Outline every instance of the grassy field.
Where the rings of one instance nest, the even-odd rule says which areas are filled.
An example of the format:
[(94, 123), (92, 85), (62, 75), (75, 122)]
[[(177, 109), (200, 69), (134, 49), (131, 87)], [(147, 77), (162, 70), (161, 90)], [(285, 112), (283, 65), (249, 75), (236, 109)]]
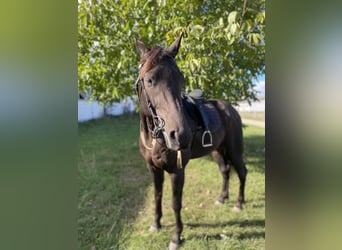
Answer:
[[(106, 118), (79, 124), (79, 187), (78, 224), (79, 246), (81, 250), (130, 249), (135, 250), (166, 249), (173, 233), (175, 223), (171, 203), (170, 180), (166, 173), (164, 187), (162, 228), (159, 232), (153, 233), (147, 232), (153, 220), (153, 191), (149, 174), (138, 150), (138, 127), (139, 122), (137, 116), (124, 116), (116, 118)], [(265, 224), (264, 129), (248, 126), (244, 129), (245, 145), (245, 158), (249, 172), (246, 185), (246, 203), (242, 212), (238, 213), (232, 211), (238, 193), (238, 177), (232, 171), (230, 186), (230, 200), (221, 206), (213, 204), (220, 193), (221, 177), (218, 168), (209, 156), (191, 161), (187, 166), (184, 190), (182, 216), (184, 227), (183, 235), (184, 243), (181, 249), (265, 249)]]

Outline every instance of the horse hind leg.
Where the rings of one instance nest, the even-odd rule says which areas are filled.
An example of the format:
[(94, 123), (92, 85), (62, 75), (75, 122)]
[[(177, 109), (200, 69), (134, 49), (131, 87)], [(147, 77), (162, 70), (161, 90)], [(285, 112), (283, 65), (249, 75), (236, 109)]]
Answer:
[(217, 164), (221, 173), (223, 181), (220, 195), (216, 202), (216, 204), (224, 204), (225, 200), (229, 198), (229, 180), (230, 170), (230, 166), (223, 154), (216, 150), (212, 152), (212, 156), (213, 158)]
[(240, 156), (236, 157), (233, 160), (233, 165), (238, 175), (240, 183), (239, 189), (239, 193), (237, 202), (234, 207), (234, 210), (238, 211), (242, 210), (242, 205), (245, 201), (245, 185), (247, 174), (247, 169), (244, 162), (243, 157), (241, 154)]

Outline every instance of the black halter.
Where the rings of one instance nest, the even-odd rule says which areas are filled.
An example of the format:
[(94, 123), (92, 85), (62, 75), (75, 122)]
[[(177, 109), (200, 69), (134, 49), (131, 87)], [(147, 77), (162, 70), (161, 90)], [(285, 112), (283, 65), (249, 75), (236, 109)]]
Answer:
[[(164, 130), (165, 123), (164, 119), (157, 115), (156, 111), (151, 101), (145, 88), (143, 78), (140, 78), (140, 73), (135, 83), (135, 88), (139, 98), (140, 100), (140, 93), (143, 92), (144, 92), (145, 97), (147, 104), (148, 107), (152, 116), (152, 119), (154, 126), (153, 128), (149, 128), (149, 129), (151, 132), (152, 138), (157, 138), (160, 136), (160, 132), (163, 132)], [(139, 84), (141, 87), (141, 91), (139, 91)], [(139, 67), (140, 68), (142, 68), (143, 65)]]

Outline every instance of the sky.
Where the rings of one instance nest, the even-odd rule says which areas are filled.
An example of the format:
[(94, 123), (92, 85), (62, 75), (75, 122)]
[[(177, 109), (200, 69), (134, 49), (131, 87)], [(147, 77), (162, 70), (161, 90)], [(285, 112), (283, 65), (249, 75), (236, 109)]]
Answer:
[(254, 89), (255, 90), (257, 91), (257, 95), (260, 96), (265, 96), (265, 75), (260, 75), (256, 81), (253, 83), (255, 84)]

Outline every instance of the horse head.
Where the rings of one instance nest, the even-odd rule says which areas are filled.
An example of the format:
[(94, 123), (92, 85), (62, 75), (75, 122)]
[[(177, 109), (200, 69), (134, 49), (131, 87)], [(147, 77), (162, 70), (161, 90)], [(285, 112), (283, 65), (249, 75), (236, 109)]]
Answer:
[(135, 41), (140, 54), (140, 60), (139, 64), (140, 72), (137, 82), (139, 91), (140, 106), (141, 112), (146, 118), (153, 137), (158, 137), (161, 131), (164, 138), (167, 148), (177, 151), (188, 148), (191, 140), (191, 131), (184, 116), (181, 95), (182, 88), (184, 81), (184, 76), (180, 71), (175, 61), (175, 57), (179, 51), (182, 35), (177, 39), (168, 47), (164, 49), (158, 46), (151, 48), (147, 46), (142, 42), (138, 40)]

